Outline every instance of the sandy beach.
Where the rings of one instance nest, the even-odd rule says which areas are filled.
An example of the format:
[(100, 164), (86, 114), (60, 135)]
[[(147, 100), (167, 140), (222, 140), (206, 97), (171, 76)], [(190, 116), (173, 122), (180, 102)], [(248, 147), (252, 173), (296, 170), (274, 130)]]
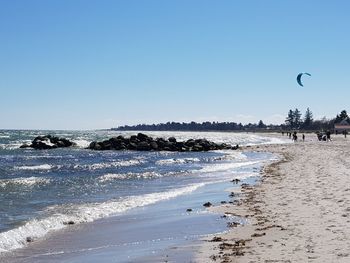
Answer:
[(236, 195), (240, 197), (240, 201), (213, 208), (216, 211), (229, 218), (234, 215), (248, 218), (248, 223), (244, 225), (231, 224), (231, 230), (224, 234), (212, 236), (198, 251), (196, 262), (350, 262), (350, 183), (350, 141), (340, 136), (333, 137), (331, 142), (317, 142), (313, 135), (307, 135), (305, 142), (299, 142), (288, 145), (271, 145), (251, 147), (246, 149), (250, 151), (269, 152), (277, 154), (281, 157), (280, 161), (267, 166), (262, 171), (262, 180), (256, 186), (243, 185)]

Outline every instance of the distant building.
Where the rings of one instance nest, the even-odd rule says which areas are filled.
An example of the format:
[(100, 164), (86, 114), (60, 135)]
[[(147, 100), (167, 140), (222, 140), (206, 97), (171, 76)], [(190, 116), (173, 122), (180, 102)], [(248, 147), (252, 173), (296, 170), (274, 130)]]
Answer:
[(334, 125), (334, 129), (336, 134), (341, 133), (345, 132), (343, 131), (349, 132), (350, 130), (350, 124), (348, 120), (345, 119), (341, 121), (342, 122), (336, 123)]

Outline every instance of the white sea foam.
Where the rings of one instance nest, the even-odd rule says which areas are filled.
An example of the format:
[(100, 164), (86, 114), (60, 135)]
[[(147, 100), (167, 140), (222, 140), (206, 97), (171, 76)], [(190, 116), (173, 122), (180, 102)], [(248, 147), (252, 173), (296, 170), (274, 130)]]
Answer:
[(74, 139), (71, 141), (75, 143), (77, 147), (82, 148), (87, 148), (90, 144), (91, 141), (90, 141), (83, 139)]
[(21, 143), (11, 143), (7, 144), (0, 144), (0, 149), (10, 150), (19, 149), (19, 147), (23, 144)]
[(197, 158), (181, 158), (177, 159), (173, 158), (174, 159), (166, 159), (160, 160), (155, 163), (158, 165), (164, 165), (179, 164), (192, 163), (201, 161)]
[(19, 170), (28, 170), (32, 171), (37, 170), (50, 170), (55, 167), (55, 166), (48, 164), (43, 164), (41, 165), (25, 166), (18, 166), (14, 167), (14, 169)]
[(4, 179), (0, 180), (0, 187), (6, 187), (9, 185), (19, 185), (31, 187), (37, 185), (49, 184), (50, 180), (51, 179), (39, 177), (18, 177), (20, 178), (8, 179)]
[(215, 157), (211, 160), (216, 161), (221, 161), (238, 160), (246, 160), (247, 158), (247, 156), (241, 152), (239, 151), (231, 151), (224, 150), (220, 151), (217, 151), (224, 154), (223, 156)]
[(120, 174), (116, 173), (116, 174), (109, 173), (102, 176), (99, 179), (100, 182), (106, 182), (115, 180), (132, 179), (140, 179), (155, 178), (170, 175), (175, 173), (171, 172), (170, 172), (164, 175), (161, 174), (156, 172), (145, 172), (143, 173), (128, 173)]
[(86, 169), (92, 170), (109, 168), (118, 167), (122, 167), (133, 166), (138, 165), (144, 163), (144, 161), (139, 159), (133, 159), (131, 160), (117, 161), (101, 163), (98, 163), (86, 165), (75, 165), (74, 168), (77, 169), (81, 168)]
[[(121, 213), (133, 208), (149, 205), (163, 200), (167, 200), (181, 195), (188, 194), (205, 185), (205, 183), (200, 183), (178, 189), (165, 192), (160, 192), (142, 195), (140, 196), (132, 196), (117, 200), (112, 200), (101, 203), (93, 203), (81, 205), (72, 205), (67, 213), (66, 207), (64, 213), (55, 213), (55, 214), (42, 219), (34, 219), (28, 222), (24, 225), (6, 232), (0, 233), (0, 253), (23, 247), (27, 244), (26, 238), (29, 237), (35, 240), (44, 236), (49, 232), (59, 230), (67, 226), (66, 222), (72, 221), (76, 224), (86, 222), (91, 222), (98, 219), (116, 214)], [(59, 206), (55, 206), (50, 210), (59, 211)]]
[(64, 159), (71, 158), (71, 159), (76, 158), (72, 155), (63, 155), (65, 156), (61, 155), (22, 155), (24, 156), (20, 156), (27, 160), (38, 159), (59, 159), (66, 158)]
[(225, 163), (213, 164), (206, 166), (199, 170), (196, 170), (195, 173), (209, 173), (223, 171), (230, 171), (230, 170), (238, 168), (252, 165), (261, 163), (261, 161), (248, 161), (244, 162), (230, 163)]

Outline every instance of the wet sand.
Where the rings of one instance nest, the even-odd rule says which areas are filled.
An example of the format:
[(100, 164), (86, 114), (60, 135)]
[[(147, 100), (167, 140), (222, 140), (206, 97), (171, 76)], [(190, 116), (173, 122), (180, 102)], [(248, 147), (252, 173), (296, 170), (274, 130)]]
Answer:
[[(261, 182), (254, 186), (243, 185), (236, 194), (240, 196), (240, 201), (233, 204), (227, 204), (213, 208), (216, 211), (223, 214), (232, 221), (231, 230), (227, 233), (211, 236), (198, 250), (195, 262), (350, 262), (350, 141), (340, 136), (333, 137), (333, 142), (319, 142), (315, 140), (314, 135), (307, 135), (305, 142), (299, 142), (288, 145), (270, 145), (247, 148), (248, 151), (271, 152), (277, 154), (281, 157), (280, 161), (267, 166), (261, 171), (262, 175)], [(233, 223), (236, 216), (242, 216), (247, 218), (247, 224), (243, 225)]]

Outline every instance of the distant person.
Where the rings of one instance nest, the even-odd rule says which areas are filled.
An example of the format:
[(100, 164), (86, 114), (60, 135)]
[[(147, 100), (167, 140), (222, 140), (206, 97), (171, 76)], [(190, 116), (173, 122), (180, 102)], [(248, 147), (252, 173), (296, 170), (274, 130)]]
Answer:
[(293, 141), (296, 142), (298, 138), (297, 136), (297, 132), (295, 131), (293, 134)]
[(326, 139), (327, 141), (331, 141), (331, 132), (328, 130), (326, 133)]
[(344, 130), (343, 133), (345, 139), (347, 135), (347, 130)]
[(282, 130), (282, 136), (284, 136), (284, 132)]
[(291, 132), (288, 133), (289, 139), (291, 139)]
[(302, 139), (304, 143), (305, 140), (305, 134), (302, 134)]

